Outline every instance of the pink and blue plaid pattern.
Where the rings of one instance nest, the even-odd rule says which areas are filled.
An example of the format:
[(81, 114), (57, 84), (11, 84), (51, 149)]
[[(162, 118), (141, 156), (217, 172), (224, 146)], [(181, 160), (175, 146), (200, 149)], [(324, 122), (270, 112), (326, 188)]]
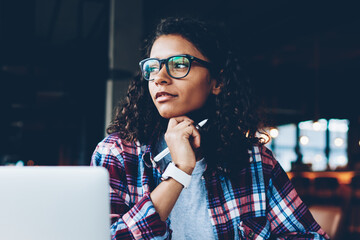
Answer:
[[(236, 235), (240, 239), (329, 239), (326, 233), (321, 229), (297, 194), (286, 174), (274, 158), (270, 150), (262, 146), (256, 146), (250, 153), (250, 167), (240, 170), (237, 180), (232, 180), (217, 172), (205, 172), (203, 181), (208, 193), (208, 209), (216, 239), (235, 239)], [(112, 134), (99, 143), (95, 150), (92, 158), (91, 165), (104, 167), (108, 169), (110, 176), (110, 194), (112, 221), (111, 231), (112, 239), (171, 239), (171, 225), (169, 219), (165, 222), (161, 221), (160, 217), (156, 212), (150, 198), (149, 194), (160, 182), (161, 173), (158, 168), (152, 167), (150, 146), (143, 146), (127, 143), (121, 140), (116, 134)]]

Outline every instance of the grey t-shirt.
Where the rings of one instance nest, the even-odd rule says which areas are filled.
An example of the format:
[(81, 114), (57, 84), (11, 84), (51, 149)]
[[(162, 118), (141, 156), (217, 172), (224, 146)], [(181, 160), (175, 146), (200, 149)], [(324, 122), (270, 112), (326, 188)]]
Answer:
[[(173, 231), (172, 235), (172, 239), (177, 240), (187, 240), (191, 239), (202, 240), (200, 239), (208, 240), (215, 239), (214, 232), (208, 210), (207, 201), (207, 193), (202, 175), (206, 168), (206, 161), (203, 159), (198, 161), (192, 174), (191, 183), (187, 189), (183, 189), (174, 207), (169, 216), (171, 223), (170, 227)], [(165, 140), (163, 139), (158, 145), (157, 150), (160, 152), (167, 147)], [(169, 153), (164, 159), (165, 162), (171, 162), (171, 156)]]
[(173, 231), (173, 239), (177, 240), (200, 239), (208, 240), (215, 239), (207, 206), (207, 192), (204, 185), (202, 175), (206, 167), (206, 163), (204, 158), (196, 163), (196, 166), (192, 174), (191, 183), (187, 189), (183, 189), (173, 209), (170, 214), (171, 228)]

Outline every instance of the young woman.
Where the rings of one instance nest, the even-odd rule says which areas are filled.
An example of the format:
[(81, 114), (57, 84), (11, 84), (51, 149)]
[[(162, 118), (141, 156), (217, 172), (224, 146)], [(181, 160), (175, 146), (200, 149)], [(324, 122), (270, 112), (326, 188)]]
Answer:
[[(126, 100), (119, 108), (112, 124), (108, 129), (109, 136), (99, 143), (92, 156), (92, 165), (106, 167), (110, 174), (111, 213), (112, 219), (111, 232), (113, 239), (284, 239), (292, 238), (311, 239), (329, 239), (326, 234), (315, 221), (307, 208), (299, 197), (279, 164), (257, 136), (259, 122), (251, 103), (249, 84), (235, 56), (228, 48), (229, 43), (222, 33), (200, 21), (187, 18), (167, 18), (160, 22), (152, 39), (148, 42), (146, 56), (140, 63), (142, 75), (131, 81)], [(169, 153), (162, 158), (157, 155), (168, 147)]]

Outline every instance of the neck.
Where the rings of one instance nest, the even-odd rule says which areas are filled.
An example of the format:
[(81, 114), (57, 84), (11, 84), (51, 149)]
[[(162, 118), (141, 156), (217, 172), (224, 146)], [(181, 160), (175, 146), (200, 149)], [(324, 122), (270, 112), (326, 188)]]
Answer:
[(203, 108), (196, 110), (187, 114), (187, 116), (195, 122), (195, 124), (197, 124), (205, 119), (208, 119), (209, 118), (209, 114), (206, 108)]
[(215, 100), (214, 95), (209, 95), (208, 99), (207, 100), (203, 106), (199, 109), (193, 111), (187, 114), (187, 116), (191, 119), (197, 124), (203, 120), (206, 119), (212, 118), (212, 115), (214, 115), (215, 108), (214, 110), (215, 102)]

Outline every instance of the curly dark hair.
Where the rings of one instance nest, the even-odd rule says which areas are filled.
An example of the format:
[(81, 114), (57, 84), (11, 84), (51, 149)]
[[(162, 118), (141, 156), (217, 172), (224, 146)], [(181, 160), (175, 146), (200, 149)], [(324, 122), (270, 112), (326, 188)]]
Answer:
[[(193, 18), (176, 18), (172, 17), (161, 20), (153, 36), (145, 42), (145, 57), (149, 57), (151, 48), (156, 39), (164, 35), (180, 35), (189, 41), (216, 67), (209, 73), (216, 78), (222, 90), (219, 95), (210, 95), (202, 109), (188, 115), (196, 122), (202, 120), (204, 116), (209, 119), (200, 132), (202, 137), (201, 142), (202, 150), (208, 165), (208, 169), (215, 169), (229, 173), (247, 166), (249, 157), (248, 150), (257, 144), (262, 144), (261, 138), (257, 137), (260, 124), (258, 112), (253, 100), (249, 80), (239, 61), (237, 56), (231, 47), (231, 43), (223, 30), (217, 26), (208, 24)], [(130, 84), (126, 98), (118, 107), (113, 121), (107, 129), (108, 134), (118, 132), (123, 140), (130, 142), (138, 141), (145, 144), (156, 143), (166, 130), (168, 120), (161, 117), (151, 99), (148, 87), (148, 82), (142, 78), (139, 72)]]

